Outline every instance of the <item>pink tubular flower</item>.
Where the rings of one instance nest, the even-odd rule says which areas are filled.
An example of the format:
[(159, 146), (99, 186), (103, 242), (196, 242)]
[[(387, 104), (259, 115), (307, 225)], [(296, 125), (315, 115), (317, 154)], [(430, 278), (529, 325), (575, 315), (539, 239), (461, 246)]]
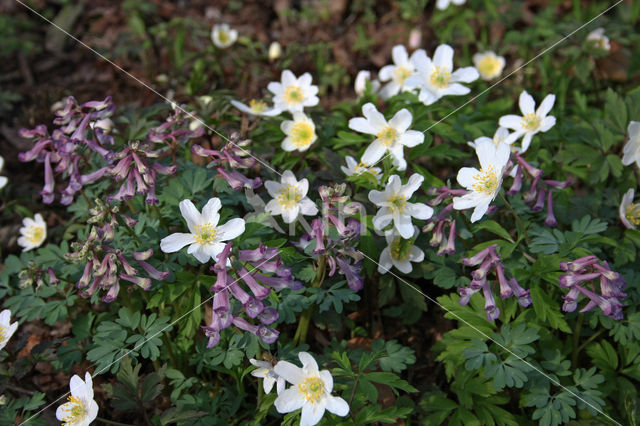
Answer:
[[(563, 288), (569, 288), (569, 293), (563, 297), (565, 302), (562, 309), (566, 312), (573, 312), (577, 307), (579, 294), (581, 294), (590, 300), (580, 312), (588, 311), (598, 306), (605, 315), (617, 320), (623, 319), (622, 309), (624, 306), (620, 301), (628, 296), (622, 291), (626, 285), (626, 281), (619, 273), (612, 271), (606, 261), (601, 262), (596, 256), (587, 256), (571, 262), (561, 262), (560, 266), (562, 270), (568, 272), (559, 277), (559, 286)], [(597, 294), (593, 282), (597, 278), (600, 283), (600, 294)], [(591, 290), (585, 288), (590, 283)]]

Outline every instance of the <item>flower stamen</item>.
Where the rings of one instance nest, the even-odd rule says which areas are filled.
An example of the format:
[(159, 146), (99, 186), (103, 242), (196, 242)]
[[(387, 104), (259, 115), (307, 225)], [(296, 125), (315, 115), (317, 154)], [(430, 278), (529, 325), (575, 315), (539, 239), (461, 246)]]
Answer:
[(430, 83), (434, 86), (441, 89), (448, 87), (451, 76), (451, 72), (445, 67), (435, 66), (430, 76)]
[(472, 186), (476, 192), (483, 193), (489, 195), (493, 195), (499, 187), (499, 181), (494, 169), (493, 166), (489, 166), (486, 170), (482, 169), (479, 173), (474, 176), (474, 180), (477, 181)]
[(401, 195), (395, 195), (388, 199), (390, 210), (394, 213), (398, 213), (402, 214), (406, 208), (406, 197), (405, 197)]
[(286, 88), (285, 95), (284, 95), (286, 102), (291, 104), (291, 103), (295, 104), (299, 103), (303, 100), (303, 96), (301, 88), (298, 86), (290, 86)]
[(304, 122), (298, 122), (292, 127), (291, 132), (291, 139), (297, 147), (302, 147), (306, 146), (310, 144), (313, 138), (314, 134), (314, 130), (312, 126), (308, 123)]
[(293, 208), (301, 200), (303, 195), (299, 189), (294, 185), (284, 185), (280, 190), (276, 199), (284, 208), (289, 209)]
[(267, 104), (263, 101), (261, 100), (251, 99), (249, 103), (250, 108), (252, 112), (257, 114), (262, 113), (267, 109)]
[(404, 66), (397, 66), (393, 72), (394, 79), (395, 79), (397, 83), (402, 85), (408, 77), (412, 75), (412, 73), (410, 69)]
[(216, 230), (214, 226), (209, 223), (203, 224), (194, 226), (195, 232), (195, 238), (197, 243), (202, 244), (208, 244), (214, 241), (216, 234)]
[(69, 402), (63, 405), (62, 410), (67, 414), (60, 420), (64, 421), (63, 426), (69, 426), (78, 422), (86, 417), (87, 412), (84, 401), (79, 398), (71, 395), (67, 398)]
[(385, 126), (381, 131), (377, 133), (377, 137), (385, 147), (389, 147), (397, 140), (398, 134), (397, 130), (389, 126)]
[(521, 124), (524, 129), (530, 131), (536, 130), (539, 126), (540, 124), (540, 120), (536, 114), (534, 113), (529, 113), (524, 116), (523, 116)]
[(307, 402), (317, 403), (324, 394), (324, 387), (323, 383), (319, 377), (307, 377), (303, 382), (298, 384), (298, 391), (303, 394)]
[(626, 208), (625, 212), (625, 216), (628, 221), (632, 224), (636, 226), (640, 226), (640, 204), (638, 203), (632, 203)]

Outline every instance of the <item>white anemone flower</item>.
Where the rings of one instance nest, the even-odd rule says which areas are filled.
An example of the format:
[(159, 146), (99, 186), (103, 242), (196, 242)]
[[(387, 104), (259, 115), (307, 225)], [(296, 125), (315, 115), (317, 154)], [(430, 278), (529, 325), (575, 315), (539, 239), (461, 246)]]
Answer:
[(402, 238), (408, 239), (412, 237), (414, 233), (414, 227), (412, 223), (412, 217), (425, 220), (430, 218), (433, 214), (433, 210), (430, 206), (420, 203), (411, 203), (407, 201), (420, 186), (425, 177), (418, 174), (413, 174), (406, 185), (402, 185), (399, 175), (392, 175), (389, 179), (384, 191), (380, 191), (374, 190), (370, 191), (368, 197), (370, 201), (380, 208), (373, 220), (374, 229), (381, 230), (393, 221), (393, 225)]
[[(414, 238), (409, 239), (405, 239), (400, 236), (396, 235), (393, 229), (385, 231), (385, 238), (387, 242), (387, 246), (381, 253), (378, 268), (379, 273), (384, 274), (390, 271), (394, 266), (403, 273), (407, 274), (412, 272), (412, 262), (422, 262), (424, 259), (424, 252), (418, 247), (414, 245)], [(413, 237), (417, 237), (419, 233), (418, 228), (414, 226), (414, 232)]]
[(282, 70), (281, 78), (281, 82), (270, 82), (266, 88), (274, 94), (274, 107), (283, 111), (287, 110), (292, 113), (298, 111), (302, 112), (304, 107), (309, 107), (317, 105), (320, 99), (316, 96), (318, 92), (318, 87), (312, 84), (312, 77), (310, 73), (305, 73), (298, 78), (289, 70)]
[(366, 70), (360, 70), (357, 75), (354, 84), (354, 90), (357, 96), (360, 97), (363, 95), (366, 89), (366, 84), (368, 80), (370, 84), (372, 93), (376, 93), (380, 87), (380, 82), (377, 80), (371, 80), (371, 72)]
[(324, 414), (325, 410), (342, 417), (346, 416), (349, 411), (349, 406), (343, 398), (330, 395), (333, 388), (333, 378), (328, 370), (319, 370), (315, 359), (309, 354), (301, 351), (298, 356), (304, 367), (300, 368), (290, 362), (282, 361), (277, 363), (274, 369), (277, 374), (293, 385), (279, 394), (274, 403), (276, 410), (280, 413), (289, 413), (302, 408), (300, 426), (313, 426), (320, 422)]
[(471, 222), (476, 222), (485, 214), (490, 204), (495, 198), (501, 187), (503, 173), (509, 159), (510, 153), (510, 149), (509, 145), (502, 143), (496, 147), (491, 140), (485, 140), (477, 144), (476, 151), (480, 163), (481, 169), (464, 167), (458, 172), (457, 179), (458, 183), (471, 192), (459, 197), (453, 197), (453, 207), (457, 210), (462, 210), (474, 208), (471, 218)]
[(492, 51), (488, 51), (483, 53), (476, 53), (473, 57), (474, 66), (475, 66), (483, 80), (492, 80), (501, 75), (505, 66), (505, 58), (497, 55)]
[(214, 25), (214, 26), (211, 32), (211, 37), (213, 42), (215, 46), (219, 48), (224, 49), (234, 44), (238, 37), (238, 33), (236, 29), (231, 29), (228, 24), (224, 23), (222, 24)]
[(96, 419), (99, 408), (97, 402), (93, 399), (94, 395), (91, 373), (86, 372), (84, 382), (79, 376), (75, 375), (70, 380), (70, 395), (67, 402), (57, 408), (56, 413), (57, 420), (64, 422), (65, 426), (87, 426)]
[(508, 138), (509, 134), (509, 130), (503, 127), (499, 127), (492, 138), (485, 137), (485, 136), (477, 138), (472, 142), (466, 143), (471, 147), (475, 149), (481, 141), (489, 141), (493, 143), (497, 147), (501, 144), (506, 142)]
[(634, 189), (630, 188), (625, 194), (620, 205), (619, 212), (619, 216), (625, 227), (629, 229), (636, 229), (637, 226), (640, 225), (640, 203), (633, 203), (634, 197)]
[(269, 194), (273, 199), (267, 203), (265, 211), (273, 215), (281, 215), (285, 223), (291, 223), (297, 218), (299, 214), (312, 216), (318, 214), (318, 209), (314, 203), (306, 196), (308, 192), (308, 180), (304, 178), (298, 181), (292, 171), (287, 170), (282, 174), (280, 183), (275, 181), (266, 181), (265, 186)]
[(285, 151), (298, 151), (302, 152), (308, 150), (311, 145), (317, 140), (317, 136), (315, 132), (315, 125), (312, 120), (303, 113), (297, 111), (293, 113), (293, 120), (287, 120), (282, 122), (280, 127), (286, 136), (282, 143), (282, 149)]
[(631, 121), (628, 127), (629, 139), (625, 145), (623, 149), (623, 156), (622, 161), (623, 165), (629, 165), (635, 162), (640, 168), (640, 122)]
[(276, 387), (277, 394), (281, 394), (285, 387), (285, 379), (276, 374), (271, 363), (266, 361), (260, 361), (253, 359), (249, 359), (250, 363), (258, 368), (250, 372), (252, 376), (263, 379), (263, 389), (266, 395), (270, 393), (274, 384), (278, 383)]
[(380, 95), (383, 99), (387, 99), (403, 91), (409, 90), (405, 83), (407, 79), (416, 72), (416, 68), (413, 62), (416, 53), (424, 50), (418, 50), (412, 54), (410, 59), (406, 49), (403, 45), (395, 45), (392, 50), (392, 56), (393, 64), (382, 67), (379, 72), (378, 75), (381, 82), (390, 81), (380, 91)]
[(23, 247), (23, 252), (31, 250), (42, 245), (46, 238), (47, 234), (47, 226), (41, 214), (37, 213), (33, 219), (29, 218), (23, 218), (23, 225), (19, 230), (21, 235), (18, 239), (17, 242), (19, 246)]
[(610, 51), (611, 47), (609, 38), (605, 34), (605, 29), (601, 27), (594, 30), (589, 33), (586, 39), (588, 43), (595, 47), (604, 51)]
[(406, 108), (399, 111), (387, 122), (383, 114), (379, 112), (372, 103), (367, 103), (362, 107), (363, 117), (352, 118), (349, 122), (349, 128), (362, 133), (374, 135), (377, 137), (365, 151), (362, 157), (362, 162), (368, 164), (372, 165), (376, 163), (388, 152), (393, 158), (393, 164), (401, 171), (405, 170), (407, 166), (406, 160), (404, 158), (404, 146), (413, 147), (424, 141), (424, 133), (417, 131), (408, 129), (412, 121), (412, 115)]
[(10, 323), (11, 311), (8, 309), (4, 309), (0, 314), (0, 351), (4, 348), (12, 336), (18, 328), (18, 322)]
[(270, 117), (279, 115), (282, 111), (274, 107), (267, 106), (267, 103), (261, 100), (251, 99), (248, 105), (241, 102), (235, 100), (231, 100), (231, 104), (235, 107), (241, 111), (252, 115), (259, 116), (266, 116)]
[(348, 176), (352, 176), (361, 174), (366, 172), (372, 174), (379, 182), (382, 176), (382, 170), (377, 167), (372, 167), (365, 163), (361, 162), (357, 162), (354, 158), (350, 156), (346, 156), (345, 159), (347, 166), (341, 166), (341, 170)]
[[(4, 176), (0, 176), (0, 189), (2, 189), (8, 182), (8, 178)], [(4, 165), (4, 159), (1, 155), (0, 157), (0, 171), (1, 171)]]
[(221, 207), (221, 200), (215, 197), (208, 200), (201, 213), (197, 209), (191, 201), (186, 199), (178, 203), (182, 215), (186, 221), (190, 233), (174, 233), (163, 238), (160, 242), (161, 250), (166, 253), (171, 253), (179, 251), (185, 246), (189, 245), (188, 254), (192, 254), (200, 263), (206, 263), (211, 259), (217, 262), (217, 257), (223, 250), (225, 246), (224, 242), (239, 237), (245, 230), (245, 221), (240, 218), (233, 218), (223, 225), (217, 226), (220, 219), (219, 211)]
[(466, 67), (453, 71), (453, 59), (454, 51), (452, 47), (446, 44), (438, 46), (434, 54), (433, 60), (428, 57), (424, 51), (416, 51), (413, 58), (412, 58), (417, 70), (416, 74), (406, 79), (406, 85), (411, 88), (419, 89), (419, 99), (426, 105), (430, 105), (446, 95), (465, 95), (469, 93), (471, 89), (459, 83), (469, 83), (478, 79), (479, 74), (475, 67)]
[(536, 111), (535, 106), (535, 101), (533, 97), (524, 90), (519, 97), (519, 106), (523, 116), (511, 115), (507, 115), (500, 118), (499, 125), (515, 131), (509, 135), (505, 142), (510, 144), (522, 137), (521, 146), (521, 153), (526, 152), (531, 142), (533, 136), (539, 132), (546, 132), (552, 128), (556, 122), (555, 116), (547, 116), (554, 104), (556, 95), (552, 94), (547, 95)]
[(465, 0), (437, 0), (436, 7), (441, 10), (445, 10), (452, 3), (458, 6), (463, 4), (467, 1)]

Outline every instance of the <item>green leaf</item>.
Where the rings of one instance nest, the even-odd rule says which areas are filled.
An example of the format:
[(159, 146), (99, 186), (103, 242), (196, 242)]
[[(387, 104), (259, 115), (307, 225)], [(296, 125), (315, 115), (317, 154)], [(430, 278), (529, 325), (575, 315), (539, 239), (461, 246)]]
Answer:
[(484, 220), (475, 225), (472, 232), (475, 234), (479, 231), (484, 229), (490, 232), (507, 240), (512, 243), (515, 243), (508, 231), (505, 230), (500, 224), (495, 221), (491, 220)]
[(554, 329), (558, 329), (567, 333), (572, 333), (572, 331), (564, 318), (564, 316), (560, 311), (555, 300), (551, 298), (551, 296), (542, 290), (541, 286), (534, 286), (530, 291), (533, 306), (536, 314), (540, 320), (545, 321)]
[(587, 354), (592, 358), (594, 365), (600, 369), (606, 370), (606, 369), (615, 371), (618, 367), (618, 357), (616, 351), (608, 341), (603, 340), (600, 342), (594, 343), (588, 346), (586, 350)]

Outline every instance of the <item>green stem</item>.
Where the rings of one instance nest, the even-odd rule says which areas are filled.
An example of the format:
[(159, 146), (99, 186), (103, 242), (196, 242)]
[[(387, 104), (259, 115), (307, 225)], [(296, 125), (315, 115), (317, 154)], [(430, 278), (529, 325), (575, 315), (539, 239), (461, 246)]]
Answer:
[(520, 229), (521, 233), (525, 236), (525, 240), (529, 245), (529, 238), (524, 224), (518, 215), (515, 211), (512, 206), (507, 200), (505, 196), (504, 196), (502, 192), (499, 192), (500, 197), (507, 207), (508, 207), (515, 219), (516, 223)]
[(133, 228), (130, 226), (125, 222), (124, 225), (128, 232), (132, 237), (136, 239), (136, 240), (139, 244), (143, 244), (142, 243), (141, 239), (137, 236)]
[(158, 218), (161, 225), (164, 229), (168, 229), (167, 223), (165, 221), (157, 205), (155, 204), (153, 204), (153, 208)]
[(607, 330), (603, 328), (601, 329), (595, 333), (588, 339), (577, 348), (577, 349), (578, 354), (581, 350), (598, 337), (604, 332)]
[[(312, 305), (304, 311), (300, 319), (300, 321), (293, 340), (294, 346), (298, 346), (300, 344), (305, 343), (311, 319), (313, 312), (314, 306)], [(316, 272), (316, 277), (311, 287), (320, 287), (324, 281), (326, 268), (326, 259), (324, 255), (318, 259), (318, 264)]]
[(96, 421), (97, 420), (100, 422), (107, 424), (119, 426), (133, 426), (132, 424), (124, 423), (119, 422), (102, 418), (100, 417), (96, 417)]
[(578, 316), (573, 336), (573, 347), (571, 363), (574, 370), (577, 368), (577, 363), (579, 351), (579, 347), (578, 346), (584, 314), (580, 313)]
[[(353, 389), (348, 404), (350, 407), (354, 398), (355, 394), (359, 381), (359, 376), (357, 376), (355, 381), (354, 384)], [(350, 414), (353, 422), (356, 426), (358, 424), (356, 420), (355, 414), (352, 409), (351, 411), (350, 409)]]

